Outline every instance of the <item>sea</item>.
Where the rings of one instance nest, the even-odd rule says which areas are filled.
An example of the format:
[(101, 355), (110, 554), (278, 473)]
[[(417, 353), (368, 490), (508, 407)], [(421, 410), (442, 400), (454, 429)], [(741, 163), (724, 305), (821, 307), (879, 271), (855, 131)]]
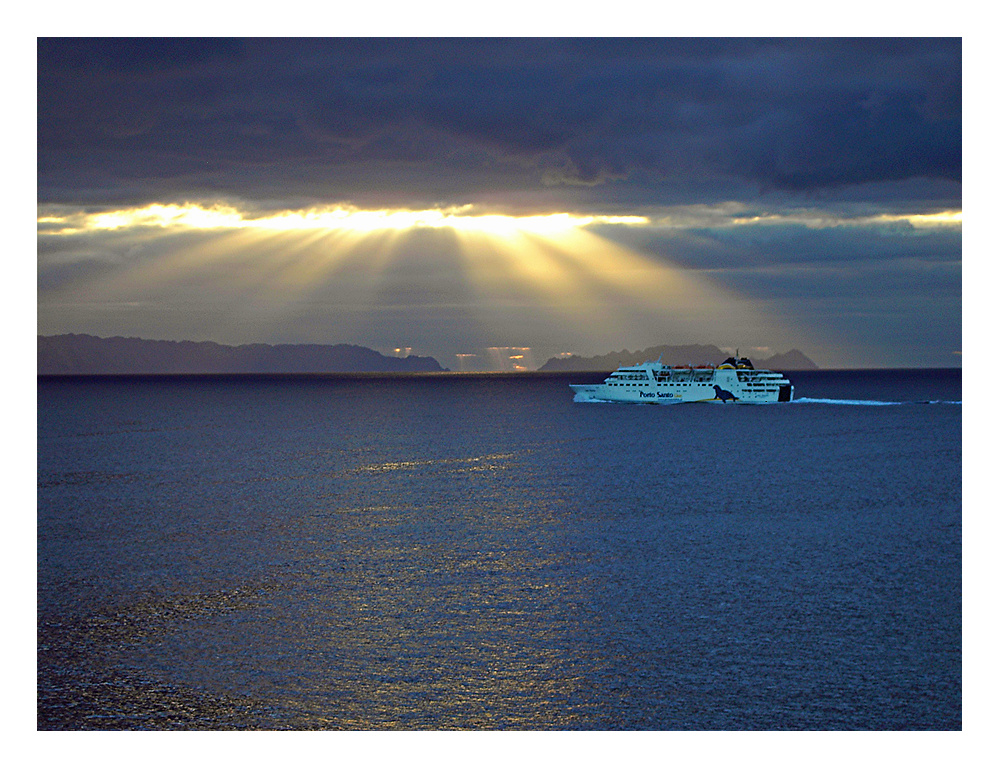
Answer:
[(37, 729), (42, 730), (327, 730), (700, 731), (960, 730), (962, 726), (962, 385), (960, 369), (791, 372), (796, 401), (765, 406), (576, 404), (568, 384), (602, 380), (602, 374), (267, 375), (38, 377), (37, 386)]

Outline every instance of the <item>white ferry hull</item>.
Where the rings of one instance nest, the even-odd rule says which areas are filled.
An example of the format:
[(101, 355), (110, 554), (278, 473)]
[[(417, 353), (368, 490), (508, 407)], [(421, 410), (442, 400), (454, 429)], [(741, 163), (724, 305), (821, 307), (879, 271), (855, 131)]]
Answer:
[(738, 404), (771, 404), (791, 401), (793, 397), (793, 385), (781, 374), (766, 370), (731, 366), (695, 368), (673, 368), (657, 363), (646, 363), (640, 366), (622, 367), (612, 374), (602, 384), (569, 384), (575, 393), (574, 402), (592, 402), (669, 405), (689, 403)]

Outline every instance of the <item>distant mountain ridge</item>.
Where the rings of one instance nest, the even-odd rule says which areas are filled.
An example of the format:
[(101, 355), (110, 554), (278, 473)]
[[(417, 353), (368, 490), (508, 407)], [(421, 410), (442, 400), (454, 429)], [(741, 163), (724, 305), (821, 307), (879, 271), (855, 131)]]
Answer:
[[(623, 365), (634, 365), (661, 358), (663, 363), (671, 365), (694, 364), (704, 364), (719, 365), (732, 355), (710, 345), (683, 345), (677, 346), (661, 345), (634, 352), (627, 350), (591, 357), (574, 356), (551, 358), (537, 370), (549, 372), (574, 371), (612, 371)], [(797, 349), (793, 349), (788, 352), (774, 355), (768, 358), (752, 359), (755, 367), (779, 370), (816, 370), (819, 366)]]
[(388, 357), (366, 347), (344, 344), (328, 345), (306, 344), (256, 344), (229, 346), (212, 342), (166, 341), (119, 337), (105, 338), (83, 334), (66, 334), (51, 336), (38, 336), (37, 374), (153, 374), (214, 373), (315, 373), (338, 372), (432, 372), (444, 370), (434, 357), (410, 356), (403, 358)]

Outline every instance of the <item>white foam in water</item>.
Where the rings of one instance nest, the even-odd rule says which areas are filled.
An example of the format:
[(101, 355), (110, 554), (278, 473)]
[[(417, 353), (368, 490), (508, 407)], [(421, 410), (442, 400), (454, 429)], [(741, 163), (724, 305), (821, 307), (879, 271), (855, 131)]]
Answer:
[(962, 401), (911, 401), (907, 402), (864, 400), (837, 399), (819, 398), (809, 398), (797, 398), (792, 402), (801, 403), (844, 405), (881, 406), (896, 405), (919, 404), (951, 404), (960, 405)]
[(884, 401), (864, 400), (832, 399), (823, 398), (797, 398), (792, 402), (801, 403), (812, 403), (842, 405), (868, 405), (872, 406), (895, 405), (900, 405), (903, 403), (897, 402)]

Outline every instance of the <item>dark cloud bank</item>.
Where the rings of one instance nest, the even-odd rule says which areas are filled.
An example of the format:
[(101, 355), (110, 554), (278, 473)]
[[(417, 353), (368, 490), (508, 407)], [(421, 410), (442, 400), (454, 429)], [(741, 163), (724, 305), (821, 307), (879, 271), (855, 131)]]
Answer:
[[(582, 205), (637, 205), (724, 200), (764, 192), (792, 195), (857, 195), (856, 186), (920, 179), (921, 186), (894, 190), (895, 196), (936, 196), (958, 200), (961, 175), (961, 45), (959, 40), (760, 40), (660, 39), (464, 40), (460, 39), (198, 40), (41, 40), (39, 44), (39, 194), (41, 202), (100, 202), (214, 194), (266, 201), (277, 195), (328, 201), (332, 196), (363, 200), (391, 193), (397, 205), (439, 198), (488, 201), (494, 192), (519, 189), (536, 194), (522, 204), (571, 196)], [(537, 193), (559, 187), (559, 196)]]

